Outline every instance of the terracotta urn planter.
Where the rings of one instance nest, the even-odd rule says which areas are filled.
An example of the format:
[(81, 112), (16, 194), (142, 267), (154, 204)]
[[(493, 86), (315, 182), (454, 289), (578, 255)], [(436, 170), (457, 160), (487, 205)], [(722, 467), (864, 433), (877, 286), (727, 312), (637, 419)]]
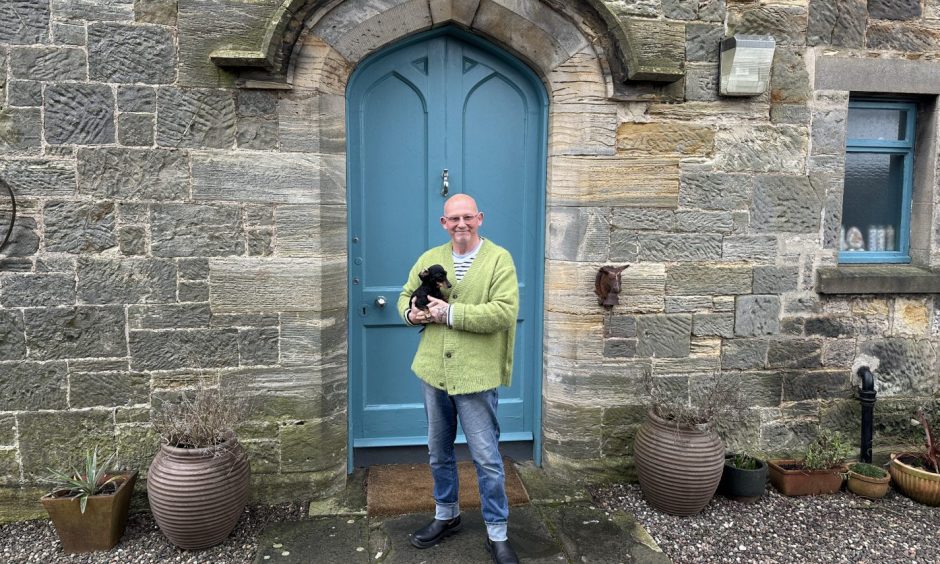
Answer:
[(886, 475), (881, 478), (870, 477), (854, 471), (850, 465), (847, 477), (847, 486), (848, 490), (857, 495), (870, 499), (879, 499), (885, 496), (888, 490), (891, 479), (890, 475)]
[(889, 472), (896, 488), (906, 496), (920, 503), (931, 506), (940, 506), (940, 475), (921, 468), (917, 468), (913, 464), (917, 457), (910, 455), (892, 454)]
[(135, 471), (125, 474), (114, 493), (89, 496), (84, 514), (80, 509), (79, 499), (48, 494), (44, 496), (40, 500), (50, 517), (60, 539), (65, 553), (79, 553), (108, 550), (118, 543), (125, 530), (131, 497), (138, 473)]
[(150, 507), (157, 523), (164, 535), (175, 545), (184, 549), (200, 549), (216, 545), (223, 541), (233, 530), (247, 502), (250, 472), (246, 454), (234, 434), (229, 434), (225, 442), (210, 448), (179, 448), (163, 444), (150, 467), (148, 475), (148, 491)]
[(699, 513), (713, 497), (721, 478), (724, 465), (724, 446), (716, 431), (684, 427), (663, 419), (651, 412), (637, 433), (634, 446), (635, 462), (642, 491), (648, 503), (659, 510), (676, 515), (691, 515)]
[(730, 499), (745, 503), (753, 503), (759, 500), (764, 493), (767, 484), (768, 468), (767, 463), (761, 460), (757, 460), (757, 468), (753, 469), (738, 468), (732, 464), (731, 455), (726, 458), (718, 491)]
[(789, 496), (818, 495), (835, 493), (840, 490), (843, 482), (843, 476), (847, 469), (844, 465), (825, 470), (807, 470), (803, 468), (801, 460), (791, 459), (768, 460), (770, 480), (774, 487), (783, 494)]

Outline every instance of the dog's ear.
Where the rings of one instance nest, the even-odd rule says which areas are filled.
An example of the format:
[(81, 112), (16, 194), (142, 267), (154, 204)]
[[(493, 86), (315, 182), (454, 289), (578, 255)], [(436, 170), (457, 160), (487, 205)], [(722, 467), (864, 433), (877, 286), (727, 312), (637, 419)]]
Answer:
[(430, 275), (429, 271), (430, 270), (426, 269), (419, 273), (419, 278), (424, 281), (428, 279)]

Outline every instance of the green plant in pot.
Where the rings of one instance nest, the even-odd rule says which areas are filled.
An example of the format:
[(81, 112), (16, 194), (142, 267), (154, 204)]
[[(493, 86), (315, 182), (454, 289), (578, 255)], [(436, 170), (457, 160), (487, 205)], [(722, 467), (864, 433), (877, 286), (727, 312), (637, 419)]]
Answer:
[(746, 410), (734, 382), (725, 376), (717, 375), (691, 394), (676, 393), (665, 384), (668, 380), (647, 378), (647, 388), (651, 401), (646, 420), (637, 433), (634, 444), (634, 459), (641, 488), (647, 502), (656, 509), (676, 515), (690, 515), (698, 513), (705, 507), (714, 495), (722, 475), (725, 448), (715, 428), (721, 423), (733, 420)]
[(206, 548), (223, 542), (235, 527), (248, 499), (250, 472), (246, 453), (233, 431), (247, 415), (249, 405), (233, 392), (201, 384), (198, 388), (182, 393), (176, 401), (164, 401), (152, 413), (152, 425), (162, 438), (160, 448), (148, 472), (148, 496), (152, 513), (163, 534), (176, 546), (186, 549)]
[(119, 471), (110, 468), (113, 455), (100, 462), (96, 446), (93, 450), (86, 451), (83, 463), (66, 472), (50, 469), (51, 477), (45, 480), (53, 484), (52, 490), (40, 500), (51, 519), (66, 553), (80, 553), (110, 549), (118, 543), (125, 529), (132, 494), (138, 471)]
[(870, 499), (880, 499), (887, 493), (891, 479), (887, 471), (880, 467), (865, 463), (858, 463), (850, 464), (847, 476), (847, 488), (857, 495)]
[(910, 452), (892, 454), (889, 469), (890, 474), (896, 488), (908, 497), (920, 503), (932, 506), (940, 506), (940, 443), (936, 442), (924, 411), (920, 409), (912, 423), (919, 425), (923, 428), (925, 439), (924, 447)]
[(829, 494), (837, 492), (841, 487), (847, 469), (844, 462), (851, 452), (851, 448), (840, 433), (821, 430), (805, 451), (802, 458), (777, 459), (768, 461), (771, 484), (784, 495), (793, 496)]
[(719, 486), (719, 492), (734, 500), (746, 503), (753, 503), (759, 500), (766, 488), (768, 472), (768, 467), (763, 455), (754, 451), (745, 451), (734, 454), (726, 454), (722, 477)]

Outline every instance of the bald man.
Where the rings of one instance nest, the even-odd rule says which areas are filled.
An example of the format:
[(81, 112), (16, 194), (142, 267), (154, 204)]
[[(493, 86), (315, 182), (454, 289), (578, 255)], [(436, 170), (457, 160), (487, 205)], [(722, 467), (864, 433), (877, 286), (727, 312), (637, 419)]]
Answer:
[[(411, 368), (421, 381), (428, 424), (428, 443), (430, 464), (434, 481), (435, 519), (411, 535), (411, 543), (417, 548), (428, 548), (460, 530), (459, 487), (454, 445), (459, 417), (477, 473), (483, 516), (487, 531), (486, 548), (497, 564), (517, 563), (518, 559), (507, 538), (508, 508), (502, 459), (498, 448), (497, 387), (511, 385), (515, 330), (518, 313), (518, 286), (515, 268), (509, 252), (479, 235), (484, 216), (470, 196), (459, 193), (446, 201), (440, 223), (450, 236), (450, 242), (426, 251), (413, 266), (398, 300), (398, 310), (407, 325), (425, 325)], [(420, 283), (419, 272), (435, 264), (443, 265), (453, 283), (452, 289), (444, 290), (446, 301), (432, 298), (427, 312), (416, 308), (410, 297)]]

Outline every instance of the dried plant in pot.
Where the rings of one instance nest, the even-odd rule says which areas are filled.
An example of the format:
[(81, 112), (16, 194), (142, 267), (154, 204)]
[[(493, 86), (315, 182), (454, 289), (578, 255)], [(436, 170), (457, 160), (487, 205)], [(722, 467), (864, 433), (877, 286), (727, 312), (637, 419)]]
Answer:
[(860, 462), (849, 465), (847, 476), (847, 486), (848, 490), (862, 497), (870, 499), (879, 499), (885, 496), (889, 488), (889, 484), (891, 479), (887, 471), (874, 465)]
[(235, 527), (248, 499), (250, 472), (246, 453), (233, 431), (248, 414), (248, 404), (233, 392), (202, 385), (193, 390), (183, 392), (177, 401), (164, 401), (153, 411), (152, 424), (161, 437), (161, 446), (149, 470), (147, 479), (149, 503), (156, 522), (165, 536), (175, 545), (184, 549), (202, 549), (223, 542)]
[(847, 470), (844, 462), (851, 449), (840, 433), (821, 430), (810, 444), (801, 458), (772, 459), (768, 461), (770, 480), (776, 489), (785, 495), (794, 496), (831, 494), (840, 490)]
[(640, 485), (647, 503), (659, 510), (676, 515), (691, 515), (699, 513), (713, 497), (722, 476), (725, 448), (716, 430), (717, 424), (738, 418), (746, 409), (734, 383), (724, 376), (718, 375), (709, 381), (691, 398), (672, 395), (661, 382), (648, 377), (647, 386), (651, 401), (647, 419), (637, 433), (634, 445), (634, 458)]
[(931, 428), (922, 408), (912, 422), (923, 427), (925, 438), (925, 444), (922, 450), (909, 452), (892, 454), (889, 471), (896, 488), (906, 496), (920, 503), (931, 506), (940, 506), (940, 443), (935, 442)]
[(765, 491), (768, 477), (768, 466), (763, 455), (752, 451), (745, 451), (734, 454), (726, 454), (722, 477), (719, 486), (719, 492), (731, 499), (745, 503), (753, 503), (759, 500)]
[(46, 480), (53, 484), (52, 490), (40, 500), (51, 519), (66, 553), (79, 553), (108, 550), (115, 546), (124, 534), (131, 498), (138, 471), (132, 471), (109, 469), (113, 456), (99, 462), (98, 447), (86, 452), (83, 464), (67, 472), (50, 469), (52, 477)]

